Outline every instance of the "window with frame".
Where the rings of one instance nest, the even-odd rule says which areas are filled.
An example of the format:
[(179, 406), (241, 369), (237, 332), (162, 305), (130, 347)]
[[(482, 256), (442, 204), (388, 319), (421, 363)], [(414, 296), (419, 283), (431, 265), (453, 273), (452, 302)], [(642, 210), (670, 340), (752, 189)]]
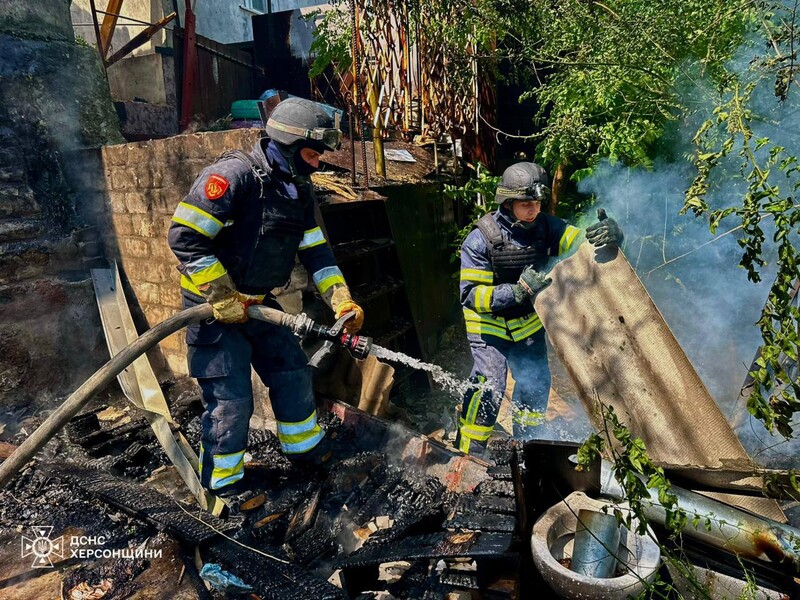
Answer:
[(262, 13), (262, 14), (266, 12), (266, 0), (243, 0), (243, 7), (254, 12)]

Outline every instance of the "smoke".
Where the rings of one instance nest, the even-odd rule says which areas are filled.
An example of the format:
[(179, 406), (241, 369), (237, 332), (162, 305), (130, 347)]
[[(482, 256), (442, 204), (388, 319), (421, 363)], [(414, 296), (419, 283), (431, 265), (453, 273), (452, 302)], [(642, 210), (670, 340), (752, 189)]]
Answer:
[[(596, 196), (597, 207), (603, 207), (622, 226), (626, 239), (623, 250), (703, 381), (729, 420), (736, 411), (742, 419), (742, 406), (737, 404), (739, 392), (761, 341), (760, 331), (756, 324), (775, 276), (777, 252), (772, 239), (773, 227), (770, 217), (760, 222), (766, 234), (763, 257), (768, 262), (761, 272), (761, 283), (748, 282), (747, 273), (739, 264), (743, 252), (737, 241), (742, 234), (741, 230), (731, 232), (737, 225), (735, 219), (724, 220), (715, 234), (710, 234), (707, 219), (679, 213), (695, 173), (691, 164), (684, 158), (658, 160), (651, 170), (602, 163), (590, 177), (579, 183), (579, 191)], [(774, 78), (767, 78), (756, 84), (752, 99), (754, 140), (764, 137), (796, 154), (800, 149), (800, 86), (793, 86), (786, 101), (780, 103), (774, 92)], [(697, 82), (686, 94), (706, 104), (691, 116), (676, 124), (668, 154), (672, 157), (690, 157), (694, 150), (691, 141), (703, 119), (711, 118), (716, 101), (707, 82)], [(741, 204), (745, 187), (738, 149), (734, 147), (718, 174), (707, 200), (712, 209)], [(777, 443), (780, 439), (770, 438), (762, 426), (746, 417), (738, 432), (751, 454), (759, 452), (762, 446)], [(746, 81), (755, 57), (764, 51), (756, 42), (747, 42), (729, 66)], [(794, 173), (794, 183), (775, 167), (769, 179), (789, 194), (800, 178)], [(768, 144), (756, 155), (763, 158), (770, 148)]]

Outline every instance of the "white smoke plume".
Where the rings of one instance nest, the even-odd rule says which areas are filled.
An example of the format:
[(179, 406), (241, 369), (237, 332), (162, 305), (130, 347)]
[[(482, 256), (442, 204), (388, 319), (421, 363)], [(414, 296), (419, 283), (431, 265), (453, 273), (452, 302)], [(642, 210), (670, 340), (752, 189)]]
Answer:
[[(707, 219), (679, 214), (694, 174), (688, 157), (693, 151), (691, 140), (702, 120), (711, 116), (715, 103), (707, 85), (703, 83), (690, 92), (707, 104), (692, 116), (677, 124), (671, 154), (678, 159), (657, 161), (652, 170), (604, 164), (579, 184), (579, 192), (594, 194), (601, 207), (620, 223), (626, 235), (624, 252), (722, 411), (730, 418), (737, 409), (741, 418), (741, 405), (737, 406), (739, 392), (761, 341), (760, 331), (756, 324), (775, 276), (777, 256), (769, 217), (761, 221), (767, 237), (763, 257), (768, 263), (761, 271), (761, 283), (749, 282), (746, 271), (738, 266), (743, 252), (737, 242), (742, 230), (726, 234), (738, 224), (734, 218), (723, 221), (715, 234), (710, 233)], [(774, 79), (766, 78), (755, 89), (751, 106), (756, 116), (752, 123), (756, 139), (764, 137), (796, 154), (800, 152), (800, 86), (791, 86), (787, 100), (781, 103), (774, 93)], [(706, 199), (712, 209), (740, 204), (745, 183), (737, 174), (738, 148), (733, 148), (728, 160), (727, 180), (719, 180)], [(738, 432), (750, 454), (760, 454), (765, 446), (783, 443), (780, 436), (769, 436), (761, 424), (745, 417), (745, 425), (739, 427)], [(764, 48), (748, 42), (732, 63), (731, 68), (744, 75), (756, 55), (763, 55)], [(777, 171), (772, 177), (789, 195), (800, 177), (795, 173), (793, 182)]]

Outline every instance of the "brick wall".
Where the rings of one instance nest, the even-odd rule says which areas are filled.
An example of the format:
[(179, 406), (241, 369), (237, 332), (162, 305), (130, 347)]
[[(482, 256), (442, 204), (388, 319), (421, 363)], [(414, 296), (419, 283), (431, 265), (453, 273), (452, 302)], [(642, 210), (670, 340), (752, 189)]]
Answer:
[[(107, 250), (120, 264), (149, 326), (159, 323), (181, 309), (178, 263), (167, 244), (167, 232), (174, 209), (185, 195), (199, 172), (224, 151), (230, 149), (250, 150), (258, 138), (258, 130), (230, 130), (232, 131), (191, 134), (144, 142), (105, 146), (102, 151), (102, 167), (105, 181), (104, 190), (94, 188), (95, 197), (85, 199), (88, 206), (101, 206), (104, 200), (107, 213), (105, 219), (111, 223), (104, 233)], [(288, 288), (274, 291), (284, 309), (292, 314), (302, 311), (302, 291), (307, 285), (307, 275), (298, 263)], [(169, 370), (175, 374), (186, 374), (185, 332), (181, 332), (161, 342), (161, 350)]]

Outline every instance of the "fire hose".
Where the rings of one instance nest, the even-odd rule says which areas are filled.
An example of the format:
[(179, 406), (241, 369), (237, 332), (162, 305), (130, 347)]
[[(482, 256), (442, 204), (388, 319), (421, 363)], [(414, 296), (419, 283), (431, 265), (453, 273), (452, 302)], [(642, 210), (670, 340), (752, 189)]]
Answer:
[[(182, 311), (150, 329), (114, 356), (63, 402), (0, 466), (0, 490), (4, 487), (40, 449), (78, 413), (95, 395), (109, 384), (135, 360), (168, 336), (189, 325), (199, 323), (213, 318), (212, 307), (206, 303)], [(353, 313), (345, 315), (330, 327), (316, 323), (304, 314), (290, 315), (279, 310), (259, 305), (249, 307), (247, 316), (278, 326), (287, 328), (300, 337), (321, 339), (329, 343), (326, 347), (340, 346), (345, 348), (357, 359), (367, 358), (373, 341), (368, 337), (343, 333), (344, 324)]]

